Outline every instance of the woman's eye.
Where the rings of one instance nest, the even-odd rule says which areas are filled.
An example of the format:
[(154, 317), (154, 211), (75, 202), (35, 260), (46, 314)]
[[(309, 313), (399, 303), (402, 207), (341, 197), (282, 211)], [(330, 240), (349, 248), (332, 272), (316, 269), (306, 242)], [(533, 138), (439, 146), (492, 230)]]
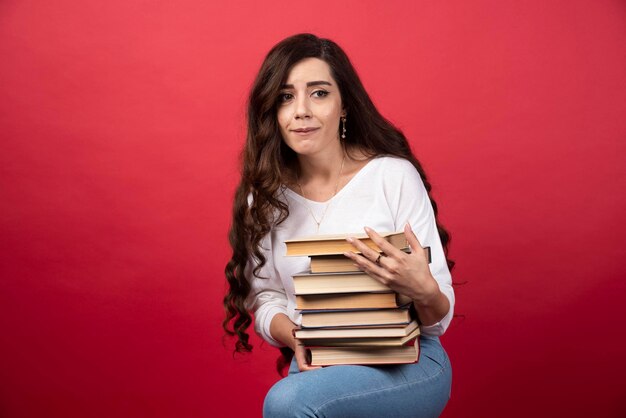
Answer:
[(292, 99), (293, 97), (293, 95), (289, 93), (283, 93), (279, 95), (279, 102), (283, 103), (288, 101)]
[(319, 98), (327, 96), (329, 93), (327, 91), (323, 90), (316, 90), (313, 94), (314, 97), (318, 97)]

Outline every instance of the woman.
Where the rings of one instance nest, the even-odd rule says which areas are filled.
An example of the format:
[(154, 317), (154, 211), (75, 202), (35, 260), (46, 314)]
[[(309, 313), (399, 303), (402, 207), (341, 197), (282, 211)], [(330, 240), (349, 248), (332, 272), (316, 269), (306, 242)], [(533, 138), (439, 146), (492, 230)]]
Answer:
[[(422, 417), (439, 416), (450, 395), (451, 373), (449, 361), (437, 337), (445, 331), (452, 317), (454, 300), (448, 263), (444, 251), (449, 239), (447, 232), (436, 223), (436, 204), (428, 195), (430, 186), (420, 165), (413, 155), (403, 134), (380, 115), (367, 94), (347, 56), (334, 42), (307, 34), (299, 34), (283, 40), (269, 52), (253, 85), (248, 104), (248, 133), (243, 155), (242, 177), (236, 193), (230, 237), (233, 255), (226, 268), (229, 290), (224, 300), (227, 314), (224, 323), (225, 332), (238, 337), (237, 351), (251, 351), (246, 330), (252, 321), (249, 311), (254, 313), (255, 329), (268, 343), (294, 353), (288, 376), (275, 384), (265, 399), (264, 417), (316, 416), (333, 417)], [(286, 239), (317, 234), (355, 233), (364, 229), (369, 236), (383, 245), (376, 231), (404, 231), (413, 251), (409, 254), (385, 246), (386, 257), (380, 257), (357, 240), (348, 239), (361, 254), (346, 253), (360, 268), (398, 292), (411, 297), (421, 325), (420, 358), (416, 364), (369, 367), (351, 366), (312, 367), (307, 362), (305, 349), (293, 335), (301, 319), (296, 307), (291, 275), (308, 269), (308, 257), (284, 257)], [(429, 265), (422, 246), (431, 248), (432, 261)]]

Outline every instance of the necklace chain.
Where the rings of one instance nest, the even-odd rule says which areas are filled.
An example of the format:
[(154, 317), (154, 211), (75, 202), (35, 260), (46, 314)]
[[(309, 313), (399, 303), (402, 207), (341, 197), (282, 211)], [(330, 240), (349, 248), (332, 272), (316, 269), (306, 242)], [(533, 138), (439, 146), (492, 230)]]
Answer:
[(319, 220), (315, 216), (313, 211), (308, 203), (308, 200), (304, 191), (300, 183), (299, 176), (297, 174), (297, 183), (302, 196), (305, 198), (304, 202), (310, 214), (317, 226), (316, 232), (319, 232), (320, 226), (331, 204), (331, 199), (337, 194), (340, 181), (344, 166), (345, 160), (345, 153), (344, 153), (338, 177), (333, 194), (330, 198)]

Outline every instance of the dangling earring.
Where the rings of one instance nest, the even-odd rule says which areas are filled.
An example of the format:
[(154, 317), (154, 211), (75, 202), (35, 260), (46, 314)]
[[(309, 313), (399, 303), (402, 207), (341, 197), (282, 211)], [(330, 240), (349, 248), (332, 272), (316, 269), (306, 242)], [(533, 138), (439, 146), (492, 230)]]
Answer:
[(341, 138), (344, 139), (346, 138), (346, 116), (344, 116), (341, 118), (342, 122), (342, 131)]

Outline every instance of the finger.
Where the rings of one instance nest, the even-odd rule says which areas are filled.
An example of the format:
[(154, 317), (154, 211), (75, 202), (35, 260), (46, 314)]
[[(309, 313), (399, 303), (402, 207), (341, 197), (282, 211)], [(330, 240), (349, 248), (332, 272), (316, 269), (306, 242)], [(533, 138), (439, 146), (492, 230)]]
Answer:
[(418, 239), (416, 235), (413, 231), (409, 223), (407, 223), (404, 228), (404, 233), (408, 243), (411, 248), (412, 252), (420, 251), (428, 258), (426, 251), (422, 246)]
[(298, 349), (298, 353), (295, 354), (299, 370), (302, 371), (309, 371), (321, 368), (320, 366), (311, 366), (308, 362), (306, 356), (306, 350), (303, 345), (300, 347), (303, 347)]
[(297, 359), (296, 359), (299, 371), (306, 371), (307, 364), (306, 363), (300, 356), (297, 356)]
[[(377, 264), (362, 255), (357, 254), (353, 252), (345, 252), (344, 255), (354, 261), (359, 268), (370, 276), (378, 280), (383, 284), (390, 279), (388, 271), (382, 265), (382, 263)], [(375, 252), (377, 258), (379, 253)], [(381, 256), (381, 260), (385, 259)]]
[(387, 256), (396, 258), (402, 256), (403, 252), (390, 243), (373, 229), (366, 226), (364, 229), (366, 233), (370, 238), (380, 249)]
[(368, 260), (373, 261), (377, 259), (379, 252), (371, 248), (358, 239), (351, 237), (347, 238), (347, 240), (350, 244)]
[(349, 241), (362, 254), (360, 254), (353, 252), (346, 252), (344, 255), (354, 261), (359, 268), (369, 274), (376, 274), (381, 275), (385, 273), (384, 266), (380, 263), (383, 258), (380, 252), (373, 250), (358, 240)]

